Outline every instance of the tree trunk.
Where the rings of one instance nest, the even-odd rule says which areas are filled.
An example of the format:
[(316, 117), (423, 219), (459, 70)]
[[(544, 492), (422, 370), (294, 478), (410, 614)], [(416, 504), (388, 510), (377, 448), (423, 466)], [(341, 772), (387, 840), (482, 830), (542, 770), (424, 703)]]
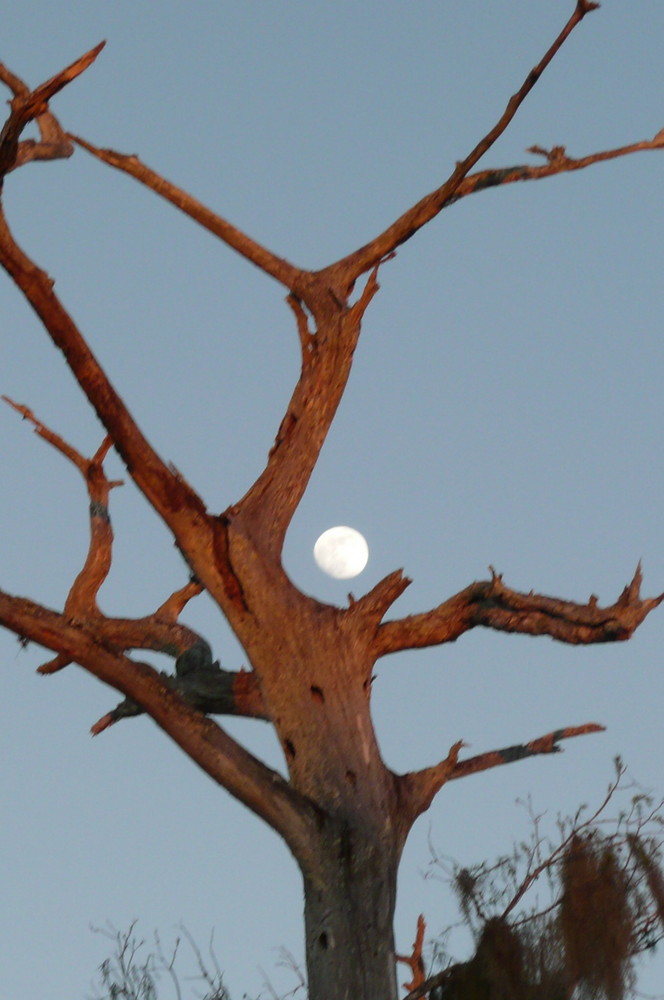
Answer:
[[(284, 750), (291, 785), (315, 813), (305, 842), (290, 845), (303, 873), (305, 898), (306, 956), (309, 1000), (397, 1000), (393, 928), (398, 862), (412, 818), (402, 797), (402, 781), (382, 761), (371, 716), (371, 681), (374, 663), (372, 639), (376, 628), (354, 607), (342, 609), (319, 603), (296, 590), (284, 577), (266, 582), (244, 564), (245, 597), (251, 608), (260, 608), (258, 628), (250, 620), (241, 638), (261, 681), (261, 693)], [(249, 550), (233, 546), (235, 566)]]
[(397, 870), (399, 851), (370, 832), (345, 824), (330, 825), (321, 831), (318, 862), (314, 870), (304, 875), (306, 952), (309, 1000), (396, 1000), (397, 988), (393, 930)]

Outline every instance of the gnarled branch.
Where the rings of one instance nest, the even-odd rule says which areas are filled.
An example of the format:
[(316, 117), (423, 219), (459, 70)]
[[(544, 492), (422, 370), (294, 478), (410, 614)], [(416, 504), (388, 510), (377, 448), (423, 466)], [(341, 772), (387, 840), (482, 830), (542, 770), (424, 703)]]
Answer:
[(379, 627), (376, 637), (376, 654), (380, 656), (408, 648), (419, 648), (453, 641), (470, 629), (481, 626), (503, 631), (534, 635), (547, 635), (561, 642), (586, 645), (598, 643), (627, 640), (649, 613), (664, 600), (664, 594), (646, 600), (640, 597), (642, 575), (640, 563), (633, 578), (613, 605), (601, 608), (593, 594), (586, 605), (533, 593), (524, 594), (508, 588), (494, 570), (490, 580), (472, 584), (431, 611), (384, 623)]
[[(4, 396), (1, 398), (33, 425), (36, 433), (76, 466), (85, 479), (90, 501), (90, 541), (85, 563), (72, 586), (64, 606), (63, 620), (84, 626), (99, 641), (120, 653), (139, 648), (164, 652), (176, 657), (176, 678), (162, 675), (166, 684), (181, 695), (187, 704), (203, 713), (247, 715), (262, 718), (267, 717), (254, 673), (226, 671), (214, 664), (208, 644), (192, 630), (177, 620), (189, 600), (201, 593), (203, 588), (199, 581), (193, 579), (169, 596), (153, 614), (140, 619), (110, 618), (102, 614), (97, 603), (97, 595), (110, 570), (112, 557), (113, 534), (108, 505), (110, 490), (121, 481), (108, 481), (102, 465), (112, 442), (106, 438), (91, 460), (86, 459), (60, 436), (40, 421), (29, 408)], [(98, 733), (120, 718), (143, 713), (144, 709), (131, 699), (127, 699), (92, 728)], [(72, 662), (60, 653), (56, 657), (38, 668), (40, 674), (51, 674)], [(204, 656), (195, 657), (196, 650), (204, 650)]]
[[(215, 672), (196, 672), (183, 677), (160, 674), (165, 684), (172, 690), (177, 692), (185, 703), (197, 711), (207, 715), (233, 715), (267, 720), (268, 718), (254, 673), (245, 671), (232, 672), (222, 669), (217, 662)], [(142, 715), (146, 710), (131, 698), (126, 698), (91, 726), (91, 734), (97, 735), (122, 719)]]

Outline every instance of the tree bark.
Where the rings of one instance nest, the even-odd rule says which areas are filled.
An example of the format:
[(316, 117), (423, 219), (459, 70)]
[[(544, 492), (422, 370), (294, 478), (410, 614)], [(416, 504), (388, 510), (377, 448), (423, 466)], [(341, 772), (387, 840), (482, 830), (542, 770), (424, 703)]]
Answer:
[(315, 870), (304, 876), (306, 956), (310, 997), (328, 1000), (358, 1000), (362, 998), (379, 998), (383, 1000), (396, 1000), (397, 990), (393, 927), (398, 859), (399, 852), (376, 832), (335, 822), (322, 828), (317, 848), (318, 860)]
[(344, 609), (327, 605), (304, 595), (284, 577), (264, 578), (269, 566), (252, 558), (250, 540), (237, 537), (238, 524), (231, 533), (234, 564), (245, 584), (243, 593), (251, 614), (244, 618), (240, 638), (260, 679), (263, 701), (283, 747), (291, 787), (316, 807), (317, 822), (309, 825), (309, 836), (304, 852), (294, 849), (304, 879), (306, 952), (309, 996), (314, 1000), (395, 1000), (397, 994), (393, 931), (397, 870), (402, 848), (416, 814), (409, 796), (410, 782), (389, 770), (382, 760), (371, 717), (371, 680), (375, 662), (374, 637), (382, 609), (403, 587), (400, 581)]

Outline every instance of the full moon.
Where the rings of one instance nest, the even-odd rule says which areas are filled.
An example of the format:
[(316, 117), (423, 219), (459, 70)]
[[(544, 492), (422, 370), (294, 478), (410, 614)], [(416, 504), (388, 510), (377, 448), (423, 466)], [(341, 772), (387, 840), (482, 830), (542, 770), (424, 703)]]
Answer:
[(316, 541), (313, 552), (315, 561), (322, 571), (337, 579), (348, 579), (359, 575), (364, 569), (368, 561), (369, 553), (367, 542), (360, 532), (352, 528), (344, 526), (336, 526), (325, 531)]

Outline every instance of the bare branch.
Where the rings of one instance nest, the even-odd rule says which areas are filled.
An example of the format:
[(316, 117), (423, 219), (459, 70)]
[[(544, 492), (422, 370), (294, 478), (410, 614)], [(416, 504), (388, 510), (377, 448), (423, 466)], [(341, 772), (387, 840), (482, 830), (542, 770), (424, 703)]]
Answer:
[(148, 444), (74, 323), (53, 291), (53, 283), (46, 273), (37, 268), (16, 243), (2, 214), (0, 218), (0, 261), (42, 321), (53, 342), (63, 353), (73, 373), (107, 429), (131, 473), (146, 496), (165, 512), (170, 501), (171, 506), (177, 502), (173, 494), (177, 492), (185, 507), (194, 505), (200, 510), (202, 503), (181, 486), (177, 476), (170, 470)]
[(604, 731), (605, 727), (595, 723), (587, 723), (582, 725), (559, 729), (524, 744), (519, 744), (488, 752), (464, 760), (458, 761), (459, 753), (466, 744), (461, 739), (452, 746), (446, 758), (440, 763), (416, 772), (408, 772), (401, 777), (413, 819), (428, 809), (438, 791), (449, 781), (465, 777), (491, 768), (537, 755), (561, 752), (559, 744), (560, 740)]
[(121, 691), (144, 708), (161, 728), (211, 777), (276, 829), (292, 847), (296, 843), (302, 851), (306, 844), (308, 826), (314, 817), (314, 807), (302, 796), (293, 791), (284, 779), (257, 759), (232, 739), (221, 727), (184, 703), (180, 697), (152, 667), (128, 658), (102, 643), (84, 627), (67, 621), (64, 616), (24, 598), (17, 598), (0, 590), (0, 623), (21, 636), (53, 650), (78, 663), (97, 678)]
[[(39, 317), (55, 345), (62, 351), (71, 370), (111, 437), (128, 470), (138, 487), (171, 530), (179, 547), (193, 570), (223, 608), (235, 604), (238, 586), (226, 556), (226, 524), (208, 515), (201, 498), (154, 450), (143, 434), (73, 321), (54, 292), (52, 280), (30, 260), (14, 240), (4, 215), (0, 211), (0, 262)], [(215, 552), (215, 560), (208, 558), (211, 551)]]
[[(108, 505), (110, 489), (121, 482), (107, 480), (102, 466), (111, 443), (107, 437), (92, 459), (87, 459), (52, 430), (38, 420), (29, 408), (3, 396), (3, 400), (34, 425), (35, 432), (75, 465), (84, 476), (90, 500), (90, 544), (84, 566), (73, 584), (64, 607), (64, 619), (83, 625), (93, 632), (97, 641), (108, 643), (119, 653), (138, 648), (151, 649), (180, 657), (204, 645), (211, 665), (212, 657), (206, 642), (192, 630), (177, 621), (188, 601), (203, 591), (200, 581), (192, 580), (171, 595), (153, 614), (138, 620), (107, 618), (99, 610), (96, 597), (111, 568), (113, 536)], [(260, 718), (267, 718), (255, 675), (242, 671), (238, 674), (221, 669), (217, 663), (210, 669), (202, 669), (181, 677), (163, 677), (169, 687), (178, 692), (187, 704), (203, 713), (243, 715)], [(127, 699), (92, 727), (93, 733), (100, 732), (121, 718), (140, 714), (145, 710), (131, 699)], [(72, 662), (67, 656), (59, 655), (40, 666), (37, 672), (50, 675)]]
[(412, 974), (412, 978), (411, 982), (402, 984), (404, 988), (410, 991), (423, 984), (425, 980), (423, 954), (424, 936), (426, 928), (426, 924), (423, 914), (419, 914), (417, 922), (416, 936), (413, 944), (411, 954), (407, 956), (395, 954), (396, 961), (408, 965)]
[[(65, 605), (65, 614), (68, 618), (83, 620), (101, 616), (96, 601), (99, 590), (107, 577), (111, 564), (113, 536), (108, 509), (109, 494), (111, 489), (122, 484), (120, 480), (108, 481), (103, 469), (103, 462), (111, 443), (110, 438), (106, 438), (92, 459), (86, 459), (58, 435), (39, 421), (28, 407), (17, 403), (2, 395), (3, 400), (34, 425), (35, 432), (55, 448), (77, 467), (85, 479), (90, 502), (90, 542), (85, 564), (72, 586)], [(52, 672), (55, 667), (52, 662), (44, 672)]]
[(162, 197), (244, 257), (293, 292), (303, 288), (303, 276), (306, 272), (273, 253), (220, 216), (213, 212), (198, 200), (141, 162), (137, 156), (122, 154), (109, 149), (99, 148), (79, 137), (70, 133), (69, 138), (104, 163), (128, 174)]
[(368, 621), (378, 624), (392, 604), (396, 601), (412, 582), (409, 578), (404, 576), (402, 570), (396, 570), (381, 580), (367, 593), (357, 600), (351, 599), (351, 605), (355, 614), (366, 616)]
[(519, 89), (509, 100), (503, 113), (496, 123), (465, 158), (457, 163), (452, 173), (440, 187), (423, 198), (398, 218), (393, 224), (367, 244), (318, 273), (327, 276), (331, 283), (340, 284), (339, 274), (344, 276), (343, 280), (354, 280), (409, 239), (419, 230), (455, 199), (461, 184), (471, 170), (504, 132), (515, 116), (520, 106), (536, 84), (542, 74), (575, 28), (591, 10), (595, 9), (600, 5), (583, 0), (578, 0), (574, 11), (564, 27), (537, 65), (530, 71)]
[[(11, 103), (10, 115), (0, 135), (0, 178), (11, 170), (33, 159), (51, 159), (71, 156), (74, 150), (71, 144), (47, 106), (51, 98), (90, 66), (106, 43), (102, 42), (63, 70), (31, 92), (22, 80), (8, 70), (4, 65), (0, 64), (0, 80), (12, 90), (15, 96)], [(19, 138), (26, 125), (36, 118), (42, 141), (37, 144), (33, 139), (19, 144)]]
[(454, 195), (446, 204), (451, 204), (471, 194), (490, 188), (523, 181), (537, 180), (556, 175), (580, 170), (592, 165), (643, 151), (652, 151), (664, 149), (664, 130), (660, 130), (653, 139), (640, 141), (612, 149), (598, 152), (577, 158), (568, 155), (564, 146), (554, 146), (549, 151), (539, 146), (532, 146), (526, 151), (545, 157), (546, 161), (544, 165), (521, 164), (508, 167), (483, 170), (470, 175), (461, 182)]
[(534, 635), (547, 635), (559, 641), (572, 644), (589, 644), (627, 640), (649, 613), (664, 600), (664, 594), (643, 600), (639, 597), (642, 574), (639, 563), (633, 578), (613, 605), (602, 609), (593, 594), (586, 605), (531, 593), (526, 594), (511, 590), (493, 570), (492, 580), (474, 583), (431, 611), (384, 623), (378, 630), (376, 641), (378, 656), (408, 648), (418, 648), (453, 641), (470, 629), (481, 626), (503, 631)]
[[(184, 702), (192, 708), (206, 715), (231, 715), (264, 720), (269, 720), (262, 698), (256, 676), (253, 671), (227, 671), (218, 666), (214, 672), (193, 674), (181, 677), (160, 673), (164, 683), (172, 690), (178, 693)], [(122, 719), (139, 716), (145, 712), (144, 708), (129, 697), (119, 703), (116, 707), (94, 723), (90, 730), (93, 735), (97, 735)]]
[(496, 766), (513, 762), (537, 755), (562, 752), (558, 742), (564, 739), (605, 731), (605, 726), (595, 723), (588, 723), (578, 726), (571, 726), (556, 730), (524, 744), (520, 744), (484, 753), (456, 763), (449, 773), (447, 780), (453, 780), (483, 771)]
[[(85, 458), (75, 449), (66, 442), (61, 437), (38, 420), (31, 409), (24, 405), (16, 402), (6, 395), (2, 395), (0, 398), (21, 415), (23, 419), (32, 423), (36, 434), (51, 445), (79, 469), (82, 474), (86, 479), (91, 461)], [(120, 480), (108, 486), (123, 485)]]
[[(109, 491), (122, 482), (108, 480), (103, 469), (103, 463), (111, 444), (109, 436), (104, 440), (92, 459), (85, 458), (59, 435), (38, 420), (28, 407), (13, 401), (7, 396), (0, 397), (33, 425), (36, 433), (70, 461), (84, 476), (90, 502), (90, 542), (84, 566), (72, 586), (65, 604), (64, 613), (68, 620), (75, 621), (94, 627), (96, 635), (103, 641), (111, 641), (116, 649), (124, 651), (130, 648), (151, 648), (176, 654), (196, 643), (199, 638), (186, 627), (177, 625), (177, 607), (181, 611), (188, 599), (201, 591), (201, 585), (190, 583), (170, 597), (154, 615), (135, 622), (105, 618), (97, 607), (97, 595), (110, 570), (112, 557), (113, 535), (109, 511)], [(66, 665), (67, 661), (58, 657), (40, 668), (41, 673), (50, 673)], [(150, 627), (150, 617), (154, 620), (159, 635), (155, 644), (154, 629)]]
[(37, 673), (44, 675), (55, 673), (71, 664), (71, 660), (67, 657), (59, 653), (56, 657), (40, 665), (37, 669)]

